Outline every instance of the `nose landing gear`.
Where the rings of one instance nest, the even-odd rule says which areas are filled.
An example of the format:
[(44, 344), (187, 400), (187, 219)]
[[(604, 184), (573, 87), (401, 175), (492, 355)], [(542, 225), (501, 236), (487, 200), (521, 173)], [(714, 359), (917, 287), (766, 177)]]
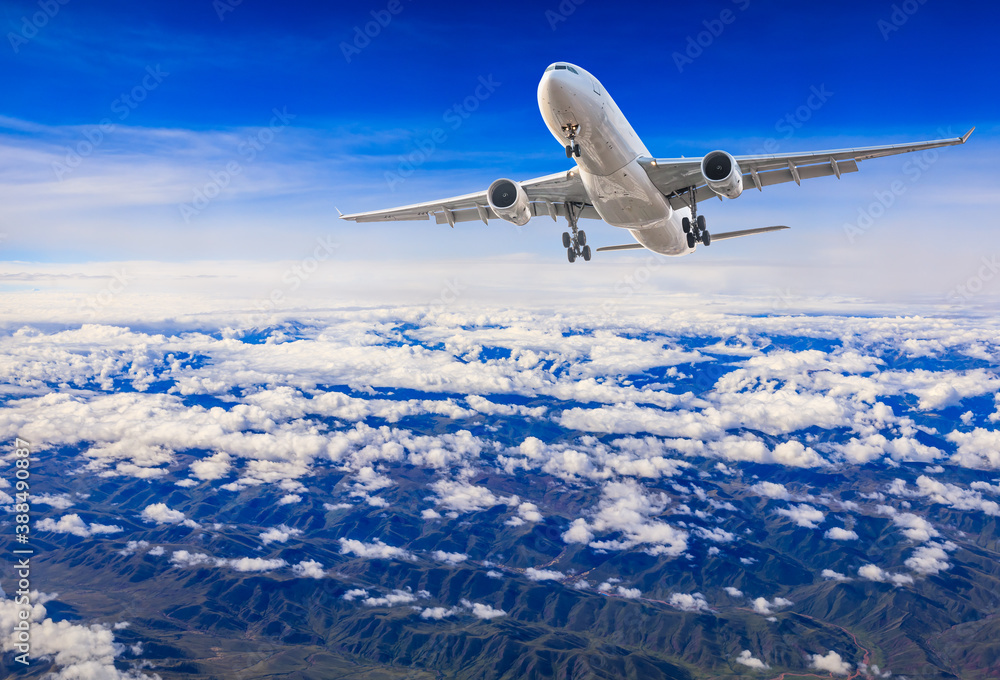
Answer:
[(567, 134), (567, 138), (570, 142), (565, 146), (565, 150), (567, 158), (572, 158), (573, 156), (580, 157), (581, 153), (580, 146), (575, 140), (579, 128), (579, 124), (569, 124), (561, 126), (562, 130)]
[[(567, 202), (565, 205), (567, 214), (567, 218), (572, 235), (567, 231), (562, 234), (562, 242), (567, 251), (568, 262), (574, 263), (578, 257), (582, 257), (584, 261), (590, 261), (592, 255), (590, 246), (586, 242), (586, 235), (585, 231), (578, 229), (577, 222), (578, 216), (576, 204)], [(581, 204), (578, 208), (582, 211), (583, 206)]]

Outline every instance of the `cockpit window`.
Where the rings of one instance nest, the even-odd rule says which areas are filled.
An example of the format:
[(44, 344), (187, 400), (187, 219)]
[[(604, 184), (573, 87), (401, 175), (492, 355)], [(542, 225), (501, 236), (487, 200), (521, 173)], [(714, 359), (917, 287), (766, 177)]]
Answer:
[(566, 69), (575, 74), (578, 74), (578, 71), (572, 67), (568, 66), (567, 65)]
[(567, 68), (567, 66), (563, 64), (559, 64), (555, 66), (556, 71), (557, 70), (566, 70)]
[(554, 63), (553, 65), (551, 65), (545, 69), (545, 72), (548, 72), (553, 70), (557, 67), (556, 66)]

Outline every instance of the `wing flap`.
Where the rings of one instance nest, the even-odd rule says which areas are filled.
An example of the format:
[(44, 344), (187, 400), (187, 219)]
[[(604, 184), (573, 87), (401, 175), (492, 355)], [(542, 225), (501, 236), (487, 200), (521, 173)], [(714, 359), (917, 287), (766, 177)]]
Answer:
[[(768, 186), (793, 181), (856, 172), (858, 161), (929, 149), (964, 144), (975, 128), (961, 136), (922, 142), (800, 153), (733, 156), (744, 173), (744, 188)], [(701, 158), (685, 158), (663, 159), (641, 158), (640, 163), (653, 183), (670, 201), (674, 208), (687, 207), (689, 198), (687, 190), (696, 186), (695, 197), (698, 202), (718, 196), (705, 185), (700, 168)]]
[[(341, 215), (341, 219), (358, 222), (382, 222), (428, 220), (433, 215), (438, 224), (482, 220), (481, 208), (485, 209), (487, 219), (496, 219), (496, 215), (489, 208), (485, 190), (475, 193), (383, 210)], [(556, 206), (556, 216), (565, 216), (565, 209), (561, 204), (568, 202), (588, 205), (590, 200), (577, 171), (574, 169), (524, 181), (520, 183), (532, 204), (532, 214), (538, 216), (549, 214), (548, 204)], [(592, 207), (588, 206), (579, 217), (600, 219)]]
[[(566, 217), (565, 203), (551, 203), (552, 212), (549, 211), (549, 204), (544, 202), (531, 202), (529, 206), (533, 217), (548, 217), (554, 213), (556, 217)], [(459, 209), (450, 211), (454, 223), (481, 221), (482, 217), (477, 207), (470, 209)], [(594, 206), (587, 205), (576, 216), (580, 219), (601, 219)], [(437, 224), (450, 224), (447, 212), (443, 208), (432, 213)], [(482, 207), (488, 220), (500, 219), (487, 204)]]

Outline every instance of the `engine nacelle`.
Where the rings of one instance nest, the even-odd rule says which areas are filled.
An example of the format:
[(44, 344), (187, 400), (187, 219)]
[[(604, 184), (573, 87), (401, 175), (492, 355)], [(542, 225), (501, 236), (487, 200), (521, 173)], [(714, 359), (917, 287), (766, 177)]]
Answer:
[(508, 179), (498, 179), (491, 184), (487, 191), (487, 197), (490, 207), (500, 218), (519, 226), (524, 226), (531, 218), (531, 214), (528, 197), (520, 184)]
[(741, 195), (743, 188), (742, 173), (734, 157), (720, 149), (709, 153), (702, 159), (701, 170), (709, 188), (717, 194), (733, 199)]

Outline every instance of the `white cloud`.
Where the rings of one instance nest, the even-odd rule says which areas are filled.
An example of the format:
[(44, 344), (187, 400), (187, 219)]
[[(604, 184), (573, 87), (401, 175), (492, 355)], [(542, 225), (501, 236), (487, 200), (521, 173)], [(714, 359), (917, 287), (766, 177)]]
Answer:
[(463, 553), (458, 553), (446, 552), (441, 550), (437, 550), (430, 554), (436, 560), (454, 566), (468, 560), (468, 555)]
[(833, 580), (840, 581), (851, 580), (847, 576), (842, 573), (829, 569), (822, 569), (821, 575), (824, 579), (829, 580)]
[(474, 603), (466, 599), (462, 599), (461, 602), (463, 606), (470, 608), (473, 615), (479, 619), (490, 620), (502, 616), (506, 616), (507, 612), (501, 609), (495, 608), (489, 605), (481, 603)]
[(321, 563), (314, 560), (306, 560), (292, 566), (292, 571), (297, 576), (318, 579), (325, 577), (326, 573)]
[(184, 522), (187, 516), (183, 512), (171, 509), (164, 503), (157, 503), (149, 505), (143, 509), (141, 516), (144, 521), (159, 524), (176, 524)]
[(115, 525), (107, 525), (92, 523), (88, 525), (75, 513), (62, 516), (57, 522), (48, 517), (38, 521), (35, 528), (41, 531), (48, 531), (58, 533), (67, 533), (85, 538), (97, 534), (105, 534), (118, 533), (124, 531), (122, 527)]
[(562, 534), (562, 539), (567, 543), (577, 543), (586, 544), (591, 542), (594, 537), (594, 533), (588, 528), (588, 524), (586, 520), (582, 518), (576, 518), (571, 524), (568, 530)]
[(298, 494), (286, 494), (279, 499), (278, 502), (279, 505), (283, 505), (296, 504), (302, 501), (302, 496)]
[(384, 596), (378, 597), (367, 597), (361, 602), (366, 606), (392, 606), (411, 603), (417, 601), (417, 596), (407, 590), (401, 590), (397, 589), (392, 592)]
[(647, 554), (654, 555), (678, 556), (688, 548), (688, 533), (651, 517), (663, 513), (669, 499), (662, 493), (648, 494), (638, 482), (630, 478), (619, 482), (608, 482), (603, 485), (601, 499), (587, 526), (576, 522), (564, 536), (564, 541), (569, 533), (573, 539), (582, 538), (588, 530), (593, 533), (613, 531), (623, 533), (623, 539), (590, 542), (592, 548), (604, 550), (623, 550), (642, 545)]
[(540, 522), (543, 518), (537, 507), (534, 503), (526, 502), (521, 502), (518, 506), (517, 511), (520, 518), (527, 522)]
[(358, 598), (364, 598), (368, 596), (368, 591), (364, 589), (348, 589), (341, 598), (347, 601), (352, 601)]
[(45, 493), (41, 494), (32, 494), (31, 498), (33, 504), (46, 504), (58, 510), (64, 510), (73, 505), (75, 501), (71, 499), (68, 494), (50, 494)]
[(991, 516), (1000, 516), (1000, 503), (984, 498), (981, 491), (995, 491), (994, 487), (984, 482), (972, 482), (968, 490), (954, 484), (941, 482), (922, 474), (916, 481), (916, 490), (910, 490), (904, 480), (898, 479), (894, 480), (888, 489), (889, 493), (904, 497), (919, 497), (926, 498), (935, 503), (944, 505), (959, 510), (976, 510)]
[(736, 598), (743, 597), (743, 593), (740, 589), (730, 586), (724, 588), (726, 593), (732, 597)]
[(440, 620), (452, 616), (461, 611), (459, 608), (432, 607), (428, 608), (424, 608), (420, 614), (421, 618)]
[(771, 667), (760, 659), (754, 658), (749, 650), (742, 650), (740, 654), (733, 660), (737, 663), (758, 670), (766, 670)]
[(287, 566), (287, 562), (282, 559), (272, 559), (243, 557), (239, 558), (213, 558), (203, 553), (194, 553), (181, 549), (173, 552), (170, 560), (173, 565), (180, 568), (187, 568), (204, 566), (227, 567), (236, 571), (248, 573), (267, 572)]
[(824, 521), (825, 515), (823, 512), (807, 504), (801, 504), (788, 508), (781, 508), (776, 511), (777, 513), (788, 517), (800, 527), (809, 528), (813, 529), (818, 528), (818, 524)]
[(827, 671), (834, 675), (846, 675), (850, 673), (851, 665), (842, 659), (842, 657), (836, 652), (831, 650), (825, 655), (816, 654), (810, 655), (810, 668)]
[(768, 497), (774, 499), (787, 500), (791, 500), (791, 494), (783, 484), (765, 481), (761, 481), (749, 487), (749, 491), (753, 493)]
[(565, 574), (559, 571), (555, 570), (538, 569), (530, 567), (525, 570), (525, 576), (534, 581), (557, 580), (561, 580), (565, 578)]
[(701, 593), (696, 592), (694, 593), (675, 593), (670, 596), (668, 603), (672, 606), (683, 611), (694, 612), (707, 611), (711, 611), (707, 601)]
[(940, 535), (929, 521), (913, 513), (901, 513), (893, 510), (891, 517), (894, 524), (902, 529), (904, 535), (911, 540), (918, 542), (925, 542)]
[(508, 500), (499, 498), (484, 486), (471, 484), (463, 481), (440, 480), (431, 485), (438, 495), (438, 503), (450, 510), (461, 513), (481, 511), (499, 504), (505, 504)]
[(951, 457), (951, 462), (966, 467), (977, 469), (1000, 469), (1000, 430), (989, 430), (978, 427), (969, 432), (964, 432), (956, 430), (946, 435), (946, 439), (957, 446), (956, 453)]
[(211, 563), (215, 561), (208, 555), (203, 553), (192, 553), (184, 549), (173, 551), (170, 562), (177, 567), (193, 567), (205, 565)]
[(933, 543), (918, 547), (911, 556), (904, 563), (908, 568), (917, 573), (927, 575), (935, 575), (950, 568), (951, 564), (947, 561), (948, 557), (946, 550), (954, 550), (958, 547), (953, 543), (949, 541), (943, 544)]
[(51, 659), (57, 670), (50, 676), (55, 680), (82, 680), (92, 678), (103, 680), (153, 680), (136, 669), (120, 670), (115, 666), (115, 660), (125, 652), (126, 646), (116, 642), (111, 627), (101, 624), (75, 624), (65, 620), (56, 622), (46, 616), (47, 612), (42, 601), (47, 598), (33, 598), (34, 605), (25, 610), (12, 599), (1, 598), (0, 603), (0, 652), (22, 653), (16, 646), (15, 625), (21, 620), (19, 611), (27, 613), (31, 629), (29, 659)]
[(287, 542), (289, 538), (301, 535), (303, 533), (301, 529), (292, 528), (282, 524), (277, 527), (271, 528), (261, 533), (259, 537), (264, 545), (276, 542), (281, 543)]
[(871, 581), (880, 582), (891, 582), (894, 586), (898, 586), (912, 584), (914, 580), (911, 576), (903, 574), (893, 574), (873, 564), (866, 564), (858, 569), (858, 574), (863, 578)]
[(129, 556), (141, 550), (147, 549), (150, 545), (148, 541), (142, 540), (131, 540), (127, 542), (126, 546), (119, 551), (119, 554), (123, 556)]
[(765, 597), (758, 597), (751, 602), (754, 611), (759, 614), (767, 616), (772, 614), (774, 610), (790, 606), (794, 603), (786, 598), (778, 597), (773, 598), (770, 602)]
[(359, 557), (367, 559), (413, 559), (413, 555), (406, 550), (388, 545), (378, 539), (368, 543), (353, 539), (340, 538), (338, 540), (340, 544), (342, 554), (352, 554)]
[(281, 568), (287, 565), (286, 561), (282, 559), (272, 559), (241, 557), (243, 558), (220, 559), (215, 560), (216, 566), (227, 566), (237, 571), (254, 573), (261, 572), (266, 572)]
[(855, 531), (840, 527), (832, 527), (825, 532), (824, 536), (832, 540), (843, 541), (857, 540), (859, 537)]
[(211, 456), (193, 462), (190, 467), (195, 478), (205, 481), (212, 481), (220, 479), (228, 475), (232, 465), (233, 457), (224, 452), (219, 452)]

